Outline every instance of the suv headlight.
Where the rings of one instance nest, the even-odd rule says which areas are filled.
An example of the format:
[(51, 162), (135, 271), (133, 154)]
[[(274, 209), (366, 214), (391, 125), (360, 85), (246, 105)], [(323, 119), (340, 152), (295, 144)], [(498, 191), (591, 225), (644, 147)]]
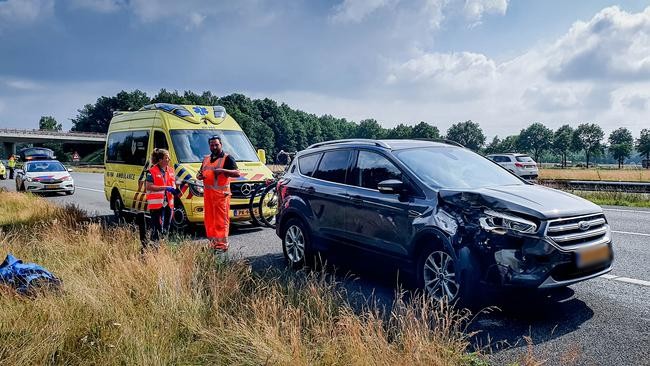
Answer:
[(25, 179), (27, 182), (31, 182), (33, 181), (32, 177), (26, 176)]
[(504, 235), (508, 229), (519, 233), (532, 234), (537, 231), (537, 224), (531, 221), (511, 214), (489, 210), (490, 209), (484, 211), (484, 216), (479, 219), (481, 226), (484, 230)]

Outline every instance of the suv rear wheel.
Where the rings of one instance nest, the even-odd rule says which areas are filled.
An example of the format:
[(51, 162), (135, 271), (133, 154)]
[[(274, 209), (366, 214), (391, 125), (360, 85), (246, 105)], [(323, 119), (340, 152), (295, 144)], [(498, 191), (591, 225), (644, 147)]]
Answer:
[(305, 266), (307, 262), (305, 259), (312, 255), (311, 244), (304, 224), (299, 219), (291, 218), (285, 225), (284, 235), (282, 237), (282, 244), (284, 256), (290, 266), (294, 269), (299, 269)]

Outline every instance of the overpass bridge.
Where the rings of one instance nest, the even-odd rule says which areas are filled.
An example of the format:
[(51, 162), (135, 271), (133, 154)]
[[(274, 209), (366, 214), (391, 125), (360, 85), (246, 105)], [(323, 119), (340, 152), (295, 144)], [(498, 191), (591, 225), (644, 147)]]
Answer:
[(2, 142), (7, 153), (12, 154), (16, 154), (16, 143), (39, 143), (56, 142), (82, 144), (94, 144), (101, 145), (105, 144), (106, 138), (106, 134), (81, 132), (64, 132), (44, 130), (28, 129), (8, 129), (0, 128), (0, 142)]

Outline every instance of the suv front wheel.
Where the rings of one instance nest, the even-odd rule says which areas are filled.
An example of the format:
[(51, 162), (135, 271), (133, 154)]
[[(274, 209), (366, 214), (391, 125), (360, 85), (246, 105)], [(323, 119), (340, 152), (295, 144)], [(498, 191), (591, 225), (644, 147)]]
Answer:
[(284, 233), (282, 237), (282, 243), (284, 256), (290, 266), (294, 269), (299, 269), (305, 266), (307, 262), (305, 259), (312, 255), (310, 239), (304, 224), (299, 219), (293, 218), (286, 223)]
[[(458, 304), (469, 307), (473, 306), (480, 296), (481, 292), (476, 270), (475, 263), (470, 263), (464, 268), (460, 265), (458, 258), (442, 248), (432, 248), (424, 250), (418, 262), (418, 269), (419, 287), (423, 289), (425, 294), (437, 301), (445, 301), (451, 304)], [(472, 259), (468, 252), (468, 262)]]

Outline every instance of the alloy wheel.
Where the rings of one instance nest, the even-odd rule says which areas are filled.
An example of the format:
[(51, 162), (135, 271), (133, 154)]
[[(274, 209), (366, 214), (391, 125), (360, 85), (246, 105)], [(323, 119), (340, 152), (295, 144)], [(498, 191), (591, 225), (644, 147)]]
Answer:
[(428, 256), (424, 262), (423, 271), (424, 287), (428, 294), (438, 301), (445, 299), (450, 302), (454, 301), (457, 297), (459, 293), (460, 287), (457, 281), (454, 260), (449, 254), (443, 251), (434, 251)]
[(288, 229), (285, 234), (285, 239), (284, 239), (286, 251), (288, 257), (293, 263), (297, 263), (304, 260), (305, 252), (305, 237), (300, 227), (296, 225), (291, 225)]

